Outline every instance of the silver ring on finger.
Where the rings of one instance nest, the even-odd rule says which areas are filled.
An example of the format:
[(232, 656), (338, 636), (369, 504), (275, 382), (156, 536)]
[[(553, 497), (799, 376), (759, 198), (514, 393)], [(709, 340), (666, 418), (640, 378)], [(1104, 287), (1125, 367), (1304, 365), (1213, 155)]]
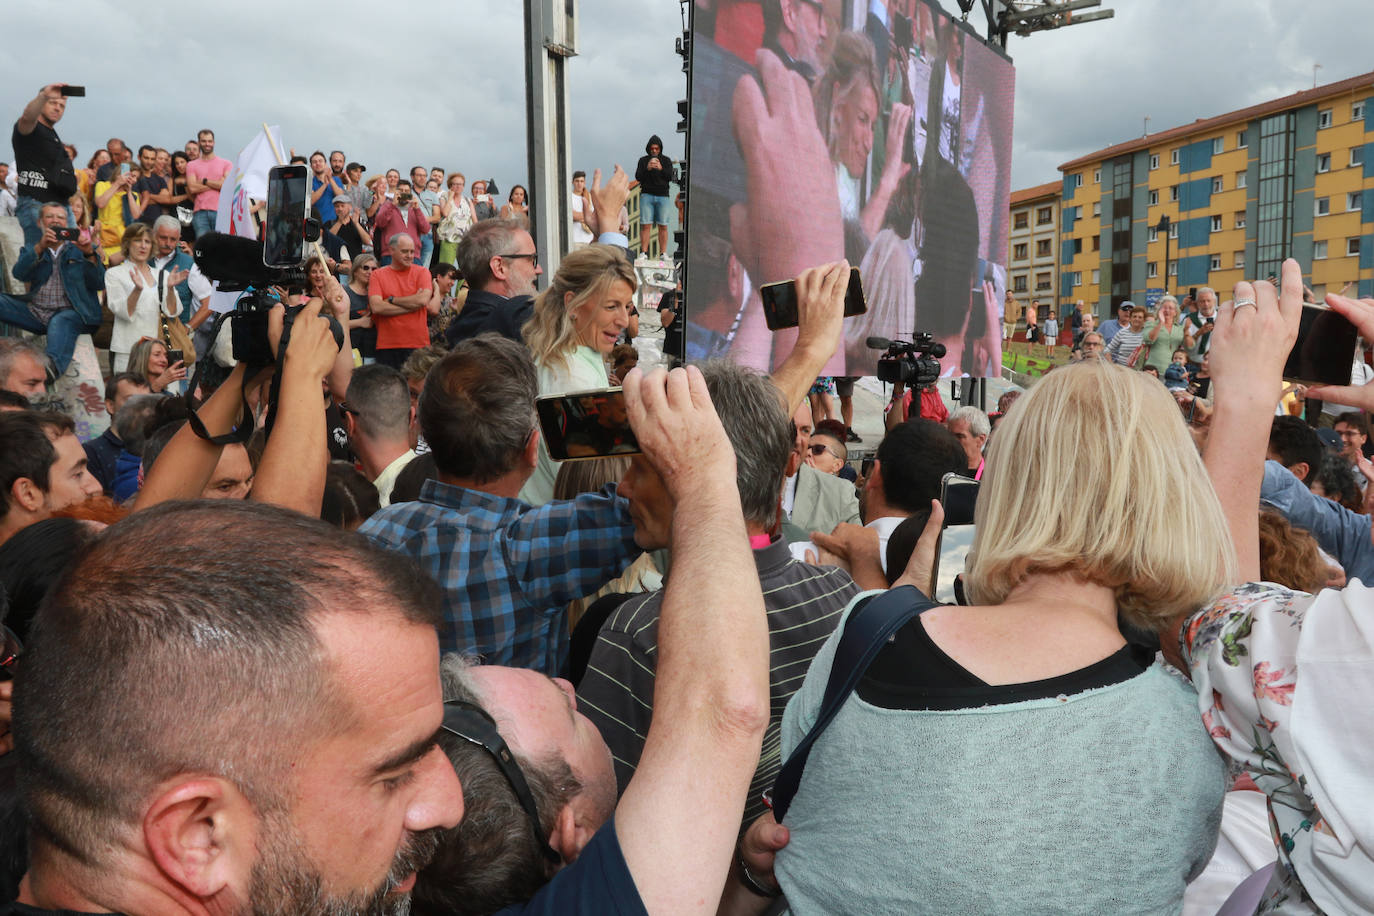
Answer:
[(1258, 308), (1255, 300), (1250, 298), (1243, 298), (1235, 301), (1233, 305), (1234, 310), (1246, 306)]

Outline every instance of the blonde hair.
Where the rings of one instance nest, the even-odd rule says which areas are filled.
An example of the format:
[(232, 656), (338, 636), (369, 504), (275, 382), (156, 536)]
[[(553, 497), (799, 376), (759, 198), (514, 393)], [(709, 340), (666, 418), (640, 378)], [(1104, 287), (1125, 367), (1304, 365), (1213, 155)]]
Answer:
[[(1179, 613), (1195, 610), (1237, 579), (1235, 555), (1222, 509), (1173, 399), (1156, 381), (1114, 364), (1095, 360), (1059, 368), (1015, 401), (999, 425), (988, 452), (987, 468), (975, 514), (977, 530), (965, 569), (973, 604), (1000, 604), (1028, 575), (1059, 572), (1114, 589), (1119, 611), (1132, 624), (1148, 628)], [(1070, 466), (1074, 471), (1073, 485), (1057, 486)]]
[[(628, 284), (632, 292), (637, 288), (637, 280), (633, 269), (621, 250), (607, 245), (594, 244), (564, 256), (548, 288), (535, 299), (532, 317), (522, 327), (523, 336), (537, 367), (564, 360), (577, 348), (579, 342), (572, 314), (585, 303), (602, 300), (612, 283), (618, 280)], [(564, 305), (565, 299), (570, 292), (574, 297)]]

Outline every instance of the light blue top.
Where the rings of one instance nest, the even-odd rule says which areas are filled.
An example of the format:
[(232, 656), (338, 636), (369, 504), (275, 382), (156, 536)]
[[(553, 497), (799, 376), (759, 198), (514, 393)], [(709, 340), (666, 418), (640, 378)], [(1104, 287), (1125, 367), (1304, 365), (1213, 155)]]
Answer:
[(1329, 499), (1315, 495), (1296, 476), (1277, 461), (1267, 460), (1265, 464), (1260, 501), (1273, 507), (1292, 524), (1311, 533), (1323, 550), (1335, 557), (1344, 569), (1348, 578), (1358, 578), (1365, 582), (1374, 581), (1374, 544), (1371, 540), (1371, 516), (1354, 512)]
[[(881, 709), (852, 696), (814, 746), (785, 824), (791, 831), (790, 843), (777, 857), (776, 872), (793, 914), (973, 914), (985, 916), (1168, 914), (1181, 912), (1185, 883), (1204, 868), (1216, 843), (1225, 783), (1224, 766), (1199, 718), (1197, 695), (1185, 681), (1156, 665), (1128, 681), (1068, 696), (964, 710), (920, 711)], [(784, 758), (815, 721), (833, 661), (838, 630), (818, 655), (782, 720)]]

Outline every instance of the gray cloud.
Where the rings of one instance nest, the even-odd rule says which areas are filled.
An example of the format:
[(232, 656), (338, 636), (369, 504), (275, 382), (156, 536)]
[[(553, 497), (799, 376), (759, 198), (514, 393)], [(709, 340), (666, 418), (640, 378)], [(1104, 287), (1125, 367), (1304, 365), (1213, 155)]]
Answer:
[[(178, 18), (141, 16), (114, 0), (72, 0), (62, 6), (62, 19), (84, 33), (82, 40), (51, 39), (51, 11), (45, 4), (16, 4), (4, 14), (8, 53), (0, 57), (0, 120), (12, 121), (42, 83), (58, 80), (88, 85), (89, 98), (73, 100), (58, 130), (85, 158), (110, 135), (177, 148), (202, 125), (216, 129), (221, 154), (232, 156), (264, 121), (281, 125), (286, 142), (301, 152), (339, 147), (374, 171), (422, 163), (496, 178), (503, 191), (526, 174), (522, 4), (511, 0), (439, 4), (429, 0), (397, 0), (382, 7), (348, 0), (321, 7), (252, 0), (214, 6), (195, 1), (178, 6)], [(1013, 187), (1057, 180), (1059, 163), (1141, 134), (1146, 114), (1153, 132), (1311, 87), (1313, 63), (1320, 62), (1319, 82), (1335, 82), (1371, 68), (1359, 37), (1368, 22), (1368, 0), (1208, 0), (1104, 0), (1117, 18), (1010, 40), (1017, 76)], [(685, 87), (673, 43), (681, 30), (677, 0), (581, 0), (580, 54), (570, 65), (573, 164), (587, 170), (617, 162), (631, 169), (650, 133), (660, 133), (670, 154), (681, 155), (683, 138), (673, 132)]]

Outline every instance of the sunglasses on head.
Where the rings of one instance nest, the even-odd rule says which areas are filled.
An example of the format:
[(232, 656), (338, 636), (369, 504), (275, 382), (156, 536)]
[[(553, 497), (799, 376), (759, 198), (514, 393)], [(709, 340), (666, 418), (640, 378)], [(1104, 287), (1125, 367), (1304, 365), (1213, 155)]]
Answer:
[(445, 701), (442, 729), (487, 751), (510, 785), (521, 807), (527, 815), (543, 855), (555, 864), (562, 864), (561, 855), (549, 845), (547, 836), (541, 823), (534, 798), (518, 762), (497, 729), (495, 721), (487, 712), (476, 705), (461, 701)]

